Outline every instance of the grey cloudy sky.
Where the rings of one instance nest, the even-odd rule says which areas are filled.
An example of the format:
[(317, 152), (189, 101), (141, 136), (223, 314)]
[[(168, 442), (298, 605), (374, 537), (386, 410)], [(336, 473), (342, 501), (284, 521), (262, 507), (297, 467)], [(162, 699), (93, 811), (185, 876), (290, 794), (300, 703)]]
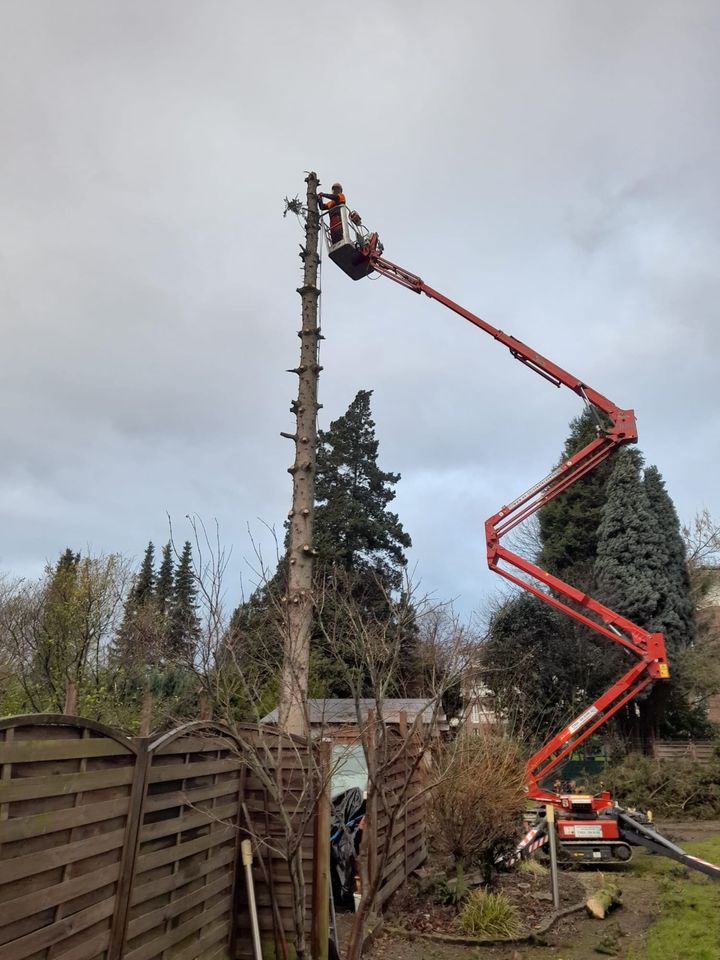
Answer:
[[(720, 8), (714, 0), (528, 0), (311, 2), (219, 0), (4, 0), (0, 5), (0, 315), (3, 333), (0, 355), (0, 570), (32, 575), (66, 546), (139, 555), (148, 539), (164, 542), (170, 512), (182, 537), (188, 512), (219, 521), (224, 542), (234, 550), (231, 595), (251, 551), (246, 525), (267, 545), (263, 522), (280, 525), (289, 505), (291, 446), (277, 434), (289, 428), (298, 340), (299, 226), (282, 218), (282, 197), (304, 190), (303, 171), (314, 167), (326, 185), (341, 177), (351, 203), (384, 238), (386, 255), (563, 365), (638, 416), (641, 449), (661, 470), (683, 519), (705, 505), (717, 513), (720, 448), (719, 324)], [(483, 519), (545, 473), (559, 453), (578, 399), (544, 384), (488, 339), (446, 311), (381, 279), (353, 283), (327, 263), (323, 275), (322, 426), (344, 411), (357, 389), (371, 387), (383, 466), (402, 472), (396, 507), (415, 544), (411, 555), (424, 587), (471, 610), (497, 585), (484, 568)]]

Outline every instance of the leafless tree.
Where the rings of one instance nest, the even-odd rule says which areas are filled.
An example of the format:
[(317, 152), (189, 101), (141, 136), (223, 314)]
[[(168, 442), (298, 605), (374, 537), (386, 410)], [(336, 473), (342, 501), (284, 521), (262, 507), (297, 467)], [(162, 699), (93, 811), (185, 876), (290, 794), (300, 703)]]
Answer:
[[(351, 692), (367, 770), (367, 794), (368, 828), (364, 831), (360, 854), (362, 897), (352, 925), (346, 950), (347, 960), (360, 958), (367, 924), (378, 912), (378, 900), (397, 828), (408, 807), (422, 793), (431, 790), (430, 753), (444, 724), (443, 695), (458, 682), (467, 666), (469, 655), (467, 633), (451, 609), (417, 596), (411, 585), (407, 583), (399, 599), (387, 594), (377, 613), (356, 601), (351, 592), (334, 593), (331, 603), (319, 603), (319, 619), (327, 650), (333, 656)], [(408, 722), (388, 712), (388, 698), (395, 687), (410, 631), (418, 630), (423, 672), (422, 709)], [(372, 824), (384, 823), (380, 836)], [(333, 589), (331, 580), (325, 589)]]

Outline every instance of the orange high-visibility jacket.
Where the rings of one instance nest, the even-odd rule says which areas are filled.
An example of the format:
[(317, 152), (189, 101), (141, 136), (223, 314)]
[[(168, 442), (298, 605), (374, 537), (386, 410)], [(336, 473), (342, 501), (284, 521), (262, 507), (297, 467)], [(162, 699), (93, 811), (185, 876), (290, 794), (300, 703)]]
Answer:
[[(325, 203), (321, 202), (321, 208), (327, 210), (337, 205), (346, 203), (345, 194), (341, 193), (336, 195), (334, 194), (330, 195), (330, 199)], [(320, 194), (320, 196), (329, 196), (324, 194)]]

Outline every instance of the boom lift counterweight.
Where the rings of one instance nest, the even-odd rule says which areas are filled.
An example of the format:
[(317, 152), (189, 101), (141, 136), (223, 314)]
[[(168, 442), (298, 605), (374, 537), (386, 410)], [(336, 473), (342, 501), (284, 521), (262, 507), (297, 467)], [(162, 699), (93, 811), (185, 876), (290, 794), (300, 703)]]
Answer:
[[(656, 681), (670, 678), (663, 634), (651, 633), (502, 545), (502, 538), (623, 446), (638, 441), (634, 411), (617, 407), (613, 402), (524, 343), (502, 331), (426, 284), (420, 277), (384, 258), (377, 234), (354, 230), (345, 216), (340, 243), (327, 236), (330, 258), (355, 281), (375, 272), (416, 293), (423, 294), (456, 313), (509, 349), (512, 356), (556, 387), (568, 387), (594, 412), (598, 436), (519, 497), (502, 507), (485, 522), (487, 561), (490, 569), (623, 648), (635, 660), (625, 674), (569, 724), (557, 733), (529, 759), (525, 773), (528, 796), (542, 806), (552, 804), (558, 811), (556, 823), (560, 848), (566, 856), (581, 860), (630, 860), (631, 846), (642, 845), (720, 880), (720, 868), (687, 854), (652, 829), (641, 815), (631, 815), (614, 804), (607, 791), (598, 796), (558, 794), (542, 785), (552, 770), (621, 708)], [(532, 854), (547, 838), (545, 822), (542, 816), (518, 846), (517, 858)]]

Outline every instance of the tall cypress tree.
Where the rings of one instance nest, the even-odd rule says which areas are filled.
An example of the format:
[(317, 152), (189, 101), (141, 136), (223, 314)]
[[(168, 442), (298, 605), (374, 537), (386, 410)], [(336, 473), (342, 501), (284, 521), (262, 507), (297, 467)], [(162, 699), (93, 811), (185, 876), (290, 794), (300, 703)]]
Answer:
[(157, 660), (159, 655), (155, 598), (155, 590), (156, 578), (154, 564), (154, 545), (149, 541), (142, 562), (126, 600), (123, 619), (113, 646), (112, 655), (115, 663), (122, 663), (127, 667), (134, 669)]
[[(359, 390), (345, 414), (333, 421), (328, 430), (319, 432), (318, 441), (314, 535), (316, 592), (324, 595), (322, 615), (326, 624), (339, 615), (344, 603), (350, 602), (380, 625), (401, 626), (403, 652), (395, 691), (416, 691), (419, 673), (417, 629), (411, 625), (406, 602), (393, 600), (402, 584), (403, 570), (406, 564), (405, 550), (412, 544), (397, 515), (390, 508), (401, 475), (382, 470), (378, 463), (379, 446), (370, 407), (372, 391)], [(234, 647), (236, 661), (240, 650), (246, 667), (253, 658), (252, 639), (255, 635), (260, 653), (251, 670), (262, 678), (275, 661), (285, 628), (282, 611), (287, 579), (286, 558), (282, 559), (274, 576), (235, 611), (226, 641)], [(335, 650), (329, 650), (317, 621), (311, 640), (311, 691), (312, 695), (347, 696), (351, 693)]]
[(595, 566), (595, 574), (601, 599), (611, 608), (646, 628), (653, 623), (660, 609), (665, 586), (666, 550), (657, 519), (651, 509), (642, 477), (642, 458), (639, 451), (625, 448), (616, 455), (612, 473), (607, 485), (607, 496), (598, 530), (598, 542)]
[(665, 736), (703, 736), (707, 734), (707, 717), (704, 705), (691, 703), (691, 686), (686, 675), (686, 653), (696, 641), (697, 628), (685, 548), (676, 511), (657, 466), (646, 468), (643, 482), (649, 506), (658, 526), (663, 546), (663, 568), (662, 589), (658, 607), (649, 624), (649, 629), (662, 632), (665, 638), (671, 670), (671, 682), (657, 685), (650, 696), (648, 706), (653, 732)]
[(192, 547), (189, 541), (186, 541), (176, 569), (171, 607), (165, 639), (165, 653), (168, 659), (175, 662), (184, 663), (192, 660), (199, 634), (199, 623), (197, 611), (197, 594), (192, 559)]
[(664, 632), (669, 651), (676, 653), (692, 645), (696, 636), (696, 623), (684, 542), (682, 538), (679, 519), (672, 500), (667, 492), (662, 476), (656, 466), (650, 466), (645, 471), (644, 484), (648, 505), (655, 518), (663, 545), (663, 566), (666, 582), (666, 587), (652, 621), (652, 629)]
[(165, 617), (170, 607), (173, 594), (173, 565), (172, 546), (169, 541), (162, 549), (162, 558), (155, 587), (155, 594), (157, 603), (158, 611), (161, 617)]
[[(594, 564), (597, 547), (598, 528), (606, 495), (605, 490), (612, 468), (612, 462), (605, 461), (576, 482), (567, 490), (559, 495), (539, 512), (541, 547), (539, 562), (541, 567), (586, 592), (592, 593)], [(570, 422), (570, 433), (565, 444), (560, 462), (565, 461), (597, 437), (597, 422), (591, 411), (587, 409), (579, 416)]]
[(378, 443), (370, 407), (372, 391), (361, 390), (357, 394), (345, 414), (331, 423), (329, 430), (319, 432), (316, 484), (315, 541), (319, 568), (337, 568), (354, 573), (372, 569), (392, 589), (400, 588), (402, 580), (402, 569), (407, 563), (404, 550), (411, 546), (411, 538), (405, 531), (397, 515), (387, 508), (396, 496), (394, 488), (400, 479), (400, 474), (383, 471), (378, 464)]

